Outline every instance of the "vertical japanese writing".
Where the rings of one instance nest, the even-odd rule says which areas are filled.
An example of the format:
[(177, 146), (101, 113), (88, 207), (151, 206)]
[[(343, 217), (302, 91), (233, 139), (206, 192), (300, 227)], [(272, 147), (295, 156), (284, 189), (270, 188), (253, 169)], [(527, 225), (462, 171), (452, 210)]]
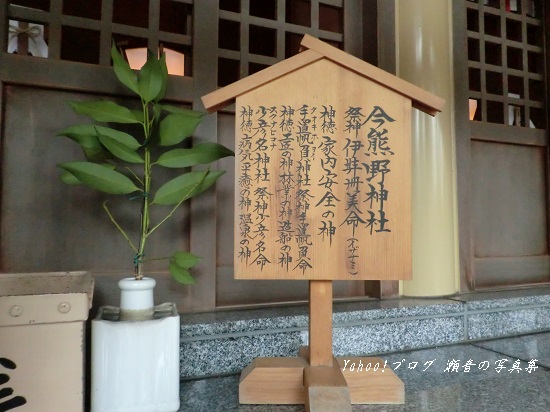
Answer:
[(392, 147), (390, 123), (395, 121), (381, 106), (350, 105), (340, 109), (330, 104), (311, 105), (306, 100), (296, 104), (243, 106), (238, 109), (237, 126), (240, 130), (236, 153), (238, 157), (236, 213), (238, 236), (238, 262), (276, 276), (281, 273), (288, 277), (291, 273), (308, 275), (320, 267), (318, 262), (326, 262), (333, 250), (345, 251), (345, 273), (353, 277), (361, 274), (366, 255), (365, 244), (371, 236), (392, 231), (392, 220), (388, 202), (390, 197)]
[(268, 131), (270, 128), (270, 123), (268, 123), (268, 111), (264, 106), (260, 106), (256, 112), (259, 116), (254, 127), (255, 131), (254, 148), (254, 154), (255, 182), (269, 182), (269, 172), (268, 167), (270, 163), (270, 158), (267, 153), (269, 148), (269, 140), (271, 132), (268, 137)]
[(282, 133), (277, 141), (277, 150), (279, 153), (278, 182), (278, 198), (280, 201), (278, 204), (278, 233), (279, 253), (278, 262), (281, 267), (288, 271), (293, 261), (292, 241), (295, 231), (293, 224), (293, 196), (292, 198), (294, 183), (294, 140), (292, 136), (292, 130), (294, 109), (288, 106), (282, 106), (280, 112), (280, 119), (279, 126)]
[(325, 241), (327, 238), (331, 246), (333, 239), (336, 233), (335, 218), (335, 209), (339, 200), (334, 193), (335, 188), (338, 184), (337, 164), (338, 158), (335, 152), (335, 147), (337, 142), (334, 136), (336, 129), (336, 125), (335, 121), (336, 113), (332, 106), (324, 106), (321, 115), (321, 123), (322, 139), (319, 148), (321, 152), (320, 166), (323, 172), (317, 186), (322, 187), (322, 196), (315, 206), (323, 208), (322, 218), (318, 227), (319, 233)]
[(255, 226), (253, 233), (255, 248), (253, 251), (253, 260), (252, 264), (256, 264), (262, 271), (266, 264), (272, 263), (267, 257), (265, 253), (267, 249), (266, 242), (267, 233), (269, 230), (266, 224), (270, 217), (269, 213), (270, 199), (273, 194), (268, 191), (268, 187), (257, 187), (254, 191), (254, 200), (255, 204), (254, 211), (255, 219), (253, 222)]
[(351, 235), (347, 240), (348, 263), (349, 273), (353, 276), (358, 274), (357, 264), (358, 254), (358, 240), (355, 236), (360, 223), (362, 224), (366, 223), (362, 216), (362, 212), (359, 206), (361, 190), (360, 189), (362, 183), (360, 178), (360, 174), (362, 170), (358, 156), (359, 152), (364, 148), (364, 144), (360, 138), (360, 132), (364, 123), (365, 118), (361, 107), (349, 107), (344, 116), (345, 125), (346, 141), (344, 148), (344, 168), (342, 169), (345, 174), (346, 200), (345, 217), (341, 225), (346, 225), (351, 228)]
[(238, 201), (238, 213), (239, 236), (240, 240), (238, 246), (239, 250), (237, 256), (240, 261), (248, 264), (250, 258), (252, 254), (251, 247), (252, 236), (251, 232), (253, 223), (250, 208), (252, 203), (251, 198), (252, 176), (251, 177), (252, 155), (252, 119), (253, 111), (251, 106), (241, 108), (239, 114), (240, 126), (240, 130), (243, 136), (236, 149), (236, 156), (238, 156), (240, 165), (239, 176), (237, 183)]
[(367, 189), (365, 202), (368, 204), (367, 215), (367, 227), (371, 235), (373, 232), (391, 232), (389, 225), (389, 220), (386, 216), (385, 204), (387, 203), (389, 193), (385, 185), (386, 179), (386, 175), (391, 172), (390, 167), (390, 161), (389, 157), (395, 155), (389, 146), (389, 141), (388, 130), (383, 126), (388, 122), (392, 122), (395, 120), (387, 115), (385, 111), (379, 106), (374, 106), (373, 110), (366, 119), (368, 145), (366, 155), (370, 159), (363, 163), (365, 168)]
[(296, 210), (298, 223), (297, 224), (295, 239), (298, 250), (298, 261), (294, 268), (301, 270), (303, 274), (309, 269), (313, 268), (311, 261), (310, 248), (313, 245), (308, 220), (308, 213), (313, 196), (310, 192), (311, 184), (311, 164), (315, 149), (314, 145), (316, 125), (316, 108), (303, 104), (298, 110), (298, 117), (295, 135), (297, 144), (299, 149), (299, 158), (297, 166), (297, 181)]
[(268, 132), (270, 126), (268, 123), (268, 110), (263, 106), (257, 108), (255, 121), (251, 121), (254, 132), (252, 149), (253, 153), (252, 157), (253, 161), (255, 187), (253, 194), (254, 207), (253, 212), (254, 218), (253, 222), (254, 226), (253, 235), (254, 240), (253, 259), (252, 264), (256, 264), (261, 270), (271, 261), (266, 257), (267, 244), (266, 239), (268, 230), (267, 222), (269, 221), (270, 199), (272, 195), (269, 191), (269, 186), (270, 177), (269, 168), (270, 164)]
[[(394, 154), (389, 145), (388, 129), (383, 126), (388, 122), (394, 121), (381, 107), (377, 106), (366, 116), (362, 107), (354, 107), (350, 106), (344, 116), (346, 136), (344, 150), (344, 166), (346, 194), (346, 216), (341, 224), (351, 228), (351, 235), (347, 241), (348, 262), (349, 274), (357, 275), (358, 243), (356, 232), (365, 226), (371, 236), (374, 232), (391, 232), (388, 226), (389, 220), (386, 216), (385, 204), (388, 199), (388, 191), (385, 185), (387, 175), (390, 171), (390, 161), (388, 157)], [(366, 211), (361, 203), (367, 203)], [(362, 185), (366, 186), (363, 190)]]

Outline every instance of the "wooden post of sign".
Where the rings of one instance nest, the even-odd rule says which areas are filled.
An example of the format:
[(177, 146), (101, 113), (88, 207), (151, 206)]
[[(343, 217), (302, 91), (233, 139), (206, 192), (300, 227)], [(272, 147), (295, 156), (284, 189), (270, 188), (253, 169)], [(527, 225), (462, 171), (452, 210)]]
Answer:
[(310, 280), (309, 285), (309, 350), (305, 352), (302, 348), (301, 355), (309, 361), (309, 365), (304, 369), (304, 385), (306, 393), (305, 403), (307, 411), (340, 412), (351, 411), (351, 401), (349, 388), (337, 361), (333, 358), (332, 345), (332, 280)]
[(305, 404), (307, 412), (342, 412), (351, 411), (351, 404), (404, 404), (404, 384), (380, 357), (346, 357), (334, 358), (332, 349), (332, 281), (318, 281), (314, 280), (309, 282), (310, 299), (309, 304), (309, 346), (300, 348), (299, 357), (257, 358), (242, 371), (239, 387), (239, 403), (244, 404)]
[(310, 366), (332, 366), (333, 362), (332, 343), (332, 281), (318, 280), (309, 281), (309, 357), (308, 361)]
[(211, 112), (235, 102), (235, 279), (309, 280), (309, 346), (300, 349), (300, 356), (284, 358), (257, 358), (242, 372), (238, 399), (244, 404), (306, 404), (308, 411), (351, 411), (351, 404), (386, 403), (404, 403), (404, 385), (382, 359), (361, 357), (334, 358), (332, 350), (332, 280), (409, 280), (412, 276), (412, 252), (411, 111), (413, 107), (433, 116), (444, 107), (442, 99), (306, 34), (301, 43), (301, 53), (203, 97), (204, 107)]

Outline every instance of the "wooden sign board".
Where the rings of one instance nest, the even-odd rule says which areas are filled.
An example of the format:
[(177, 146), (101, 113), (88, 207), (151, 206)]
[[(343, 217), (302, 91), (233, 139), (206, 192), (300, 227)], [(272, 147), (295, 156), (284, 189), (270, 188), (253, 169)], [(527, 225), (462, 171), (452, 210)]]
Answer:
[(236, 102), (235, 115), (236, 142), (235, 223), (235, 279), (370, 280), (405, 280), (411, 278), (411, 107), (421, 107), (433, 115), (443, 103), (431, 104), (436, 97), (307, 35), (302, 42), (309, 50), (202, 98), (207, 109), (218, 108), (234, 98)]
[(236, 134), (235, 277), (259, 279), (409, 279), (411, 271), (411, 199), (410, 100), (384, 88), (328, 60), (322, 59), (239, 97), (236, 106)]

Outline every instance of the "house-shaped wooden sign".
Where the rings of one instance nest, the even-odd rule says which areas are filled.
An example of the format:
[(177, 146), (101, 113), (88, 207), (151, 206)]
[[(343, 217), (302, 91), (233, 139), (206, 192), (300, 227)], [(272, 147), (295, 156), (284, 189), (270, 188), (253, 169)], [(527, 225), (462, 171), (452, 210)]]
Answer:
[(332, 280), (411, 279), (411, 109), (417, 108), (433, 116), (444, 107), (444, 100), (306, 34), (301, 44), (305, 50), (295, 56), (203, 97), (203, 103), (208, 111), (218, 110), (235, 101), (236, 156), (235, 209), (235, 278), (240, 279), (282, 279), (309, 280), (309, 347), (300, 349), (300, 356), (292, 358), (257, 358), (242, 373), (239, 388), (240, 403), (281, 404), (304, 403), (308, 412), (351, 411), (351, 403), (404, 403), (404, 385), (393, 371), (376, 366), (358, 374), (345, 370), (346, 360), (368, 365), (385, 365), (380, 358), (334, 358), (332, 351)]
[(236, 101), (235, 275), (237, 279), (383, 280), (405, 280), (411, 278), (411, 106), (434, 116), (445, 105), (443, 100), (421, 89), (306, 34), (302, 42), (304, 52), (203, 97), (205, 108), (211, 112)]

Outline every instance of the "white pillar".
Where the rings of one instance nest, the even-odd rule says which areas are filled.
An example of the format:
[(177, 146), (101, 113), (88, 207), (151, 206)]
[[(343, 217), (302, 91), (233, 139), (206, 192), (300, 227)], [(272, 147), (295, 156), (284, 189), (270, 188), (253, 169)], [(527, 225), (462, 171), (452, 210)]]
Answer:
[(441, 296), (456, 293), (459, 287), (455, 151), (453, 121), (454, 104), (452, 42), (452, 0), (396, 0), (396, 15), (397, 71), (398, 76), (445, 99), (446, 105), (442, 113), (434, 117), (413, 109), (412, 122), (413, 189), (412, 208), (413, 230), (413, 280), (401, 282), (401, 293), (406, 296)]

